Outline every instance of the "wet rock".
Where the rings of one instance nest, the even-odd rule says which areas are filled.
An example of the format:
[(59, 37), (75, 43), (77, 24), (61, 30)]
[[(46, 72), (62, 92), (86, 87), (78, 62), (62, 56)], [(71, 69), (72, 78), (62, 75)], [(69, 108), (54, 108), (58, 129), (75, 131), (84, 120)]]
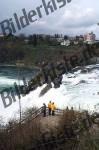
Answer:
[(80, 83), (88, 83), (84, 80), (81, 80)]
[(81, 73), (88, 73), (88, 69), (83, 69), (82, 68)]

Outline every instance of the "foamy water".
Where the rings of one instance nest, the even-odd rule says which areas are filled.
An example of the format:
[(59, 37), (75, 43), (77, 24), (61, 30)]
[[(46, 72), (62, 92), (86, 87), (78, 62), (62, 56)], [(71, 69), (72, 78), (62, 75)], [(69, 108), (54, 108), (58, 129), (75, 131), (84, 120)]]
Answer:
[[(19, 83), (18, 79), (10, 79), (6, 77), (0, 77), (0, 86), (6, 86), (4, 85), (12, 86), (15, 81), (18, 85)], [(24, 82), (20, 81), (20, 85), (21, 84)]]
[[(72, 106), (76, 109), (82, 108), (83, 109), (87, 109), (90, 111), (95, 111), (95, 105), (99, 104), (99, 95), (97, 94), (99, 91), (99, 65), (97, 64), (98, 65), (93, 66), (95, 65), (88, 66), (85, 68), (91, 68), (96, 67), (93, 69), (88, 73), (81, 73), (81, 69), (73, 73), (75, 74), (71, 74), (63, 75), (62, 85), (58, 89), (52, 88), (44, 95), (41, 97), (39, 97), (39, 95), (41, 91), (46, 85), (41, 86), (43, 87), (39, 87), (34, 91), (30, 92), (29, 94), (24, 97), (21, 98), (22, 111), (23, 111), (27, 108), (34, 106), (41, 107), (43, 103), (49, 104), (48, 103), (50, 100), (56, 103), (57, 107), (62, 109), (67, 107), (66, 106), (72, 107), (70, 106)], [(15, 102), (9, 107), (5, 109), (3, 105), (1, 97), (0, 98), (0, 116), (2, 116), (3, 117), (5, 122), (11, 118), (15, 118), (19, 116), (19, 112), (18, 114), (19, 108), (19, 101), (16, 95), (16, 102)], [(7, 82), (9, 82), (8, 79)], [(3, 80), (2, 81), (3, 83)], [(6, 80), (5, 81), (6, 83)], [(98, 112), (98, 109), (97, 110)]]

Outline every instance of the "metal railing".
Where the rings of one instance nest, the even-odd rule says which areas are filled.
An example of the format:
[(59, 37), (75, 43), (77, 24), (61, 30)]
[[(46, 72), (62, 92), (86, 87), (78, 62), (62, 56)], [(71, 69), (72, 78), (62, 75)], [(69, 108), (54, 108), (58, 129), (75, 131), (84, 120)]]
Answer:
[[(43, 108), (42, 106), (41, 108), (40, 108), (35, 111), (33, 111), (33, 113), (29, 116), (27, 116), (29, 117), (24, 119), (20, 122), (23, 123), (30, 120), (30, 121), (35, 119), (40, 116), (43, 116), (43, 110), (42, 112)], [(55, 115), (62, 115), (64, 111), (61, 109), (56, 109), (55, 111)], [(49, 110), (47, 106), (46, 111), (46, 117), (49, 116)]]
[[(6, 126), (5, 129), (6, 130), (7, 129), (9, 133), (12, 129), (16, 129), (15, 128), (24, 124), (27, 122), (30, 122), (31, 124), (31, 120), (32, 121), (39, 117), (43, 117), (43, 107), (40, 108), (34, 111), (29, 115), (28, 116), (27, 118), (22, 119), (21, 123), (19, 120), (19, 123), (14, 124), (12, 123), (8, 123), (10, 124)], [(60, 109), (56, 109), (55, 112), (55, 116), (57, 116), (62, 115), (64, 111)], [(49, 110), (47, 106), (46, 108), (46, 117), (50, 116), (49, 115)], [(9, 127), (8, 128), (8, 126), (9, 126)]]

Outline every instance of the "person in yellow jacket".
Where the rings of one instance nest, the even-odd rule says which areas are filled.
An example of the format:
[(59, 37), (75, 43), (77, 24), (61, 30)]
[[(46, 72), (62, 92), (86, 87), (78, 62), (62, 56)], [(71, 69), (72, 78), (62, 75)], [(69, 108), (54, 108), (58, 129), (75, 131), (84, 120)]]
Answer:
[(54, 101), (51, 106), (52, 116), (56, 115), (55, 114), (56, 107), (54, 103)]
[(48, 106), (49, 115), (51, 115), (51, 105), (52, 105), (51, 101), (49, 101)]

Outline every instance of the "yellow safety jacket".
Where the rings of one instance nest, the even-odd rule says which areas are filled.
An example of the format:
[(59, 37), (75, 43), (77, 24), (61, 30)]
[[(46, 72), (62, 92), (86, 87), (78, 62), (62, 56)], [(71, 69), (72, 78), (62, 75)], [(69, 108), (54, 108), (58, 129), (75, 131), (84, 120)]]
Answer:
[(55, 104), (52, 104), (51, 106), (51, 110), (54, 111), (55, 111), (56, 107)]
[(51, 109), (51, 105), (53, 104), (49, 103), (48, 106), (49, 109)]

